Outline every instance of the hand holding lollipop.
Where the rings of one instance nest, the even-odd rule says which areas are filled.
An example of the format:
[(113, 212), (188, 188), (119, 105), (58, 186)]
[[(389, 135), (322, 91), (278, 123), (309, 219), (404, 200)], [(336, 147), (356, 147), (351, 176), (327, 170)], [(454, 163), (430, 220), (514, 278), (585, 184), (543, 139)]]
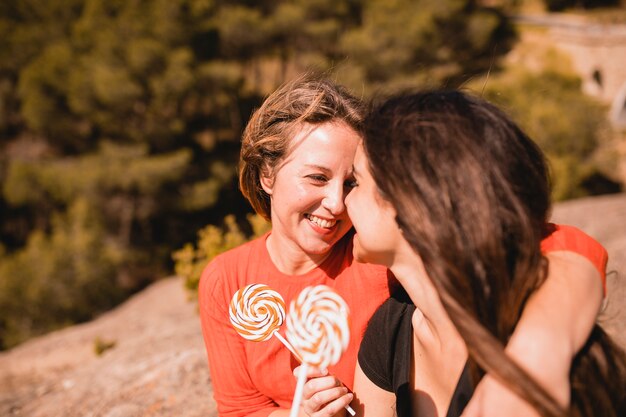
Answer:
[[(308, 366), (313, 366), (323, 369), (338, 362), (341, 356), (348, 346), (350, 336), (348, 315), (349, 311), (347, 304), (335, 291), (324, 285), (305, 288), (296, 299), (292, 301), (287, 319), (287, 338), (301, 357), (303, 365), (300, 372), (292, 406), (290, 417), (297, 416), (302, 396), (302, 392), (307, 372)], [(354, 415), (350, 407), (345, 407)]]

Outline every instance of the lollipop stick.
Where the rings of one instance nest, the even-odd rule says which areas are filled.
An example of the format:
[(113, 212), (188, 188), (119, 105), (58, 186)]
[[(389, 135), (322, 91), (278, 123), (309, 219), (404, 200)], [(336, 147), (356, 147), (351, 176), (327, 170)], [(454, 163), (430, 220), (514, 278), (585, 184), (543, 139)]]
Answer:
[(299, 410), (300, 404), (302, 399), (303, 389), (306, 380), (306, 376), (308, 371), (308, 365), (305, 363), (303, 363), (300, 370), (291, 410), (290, 413), (290, 417), (297, 417)]
[(277, 337), (290, 352), (295, 356), (297, 360), (301, 363), (303, 362), (301, 357), (298, 354), (290, 343), (282, 336), (280, 334), (277, 330), (272, 334)]

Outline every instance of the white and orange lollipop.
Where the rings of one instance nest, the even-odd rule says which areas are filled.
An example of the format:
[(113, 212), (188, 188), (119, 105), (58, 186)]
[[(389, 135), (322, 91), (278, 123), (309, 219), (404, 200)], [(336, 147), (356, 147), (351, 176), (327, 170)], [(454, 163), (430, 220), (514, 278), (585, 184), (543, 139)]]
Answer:
[(302, 393), (308, 366), (314, 366), (320, 369), (325, 369), (338, 362), (343, 352), (347, 349), (350, 337), (349, 322), (349, 309), (342, 297), (329, 287), (324, 285), (320, 285), (305, 288), (296, 299), (291, 302), (288, 316), (286, 320), (287, 328), (286, 337), (302, 359), (303, 365), (299, 376), (290, 416), (297, 416), (302, 397)]
[(281, 295), (266, 285), (262, 284), (251, 284), (238, 290), (233, 296), (230, 305), (229, 314), (231, 323), (237, 332), (243, 337), (248, 340), (258, 342), (269, 340), (272, 336), (276, 336), (299, 360), (300, 358), (288, 342), (278, 332), (285, 319), (285, 303)]

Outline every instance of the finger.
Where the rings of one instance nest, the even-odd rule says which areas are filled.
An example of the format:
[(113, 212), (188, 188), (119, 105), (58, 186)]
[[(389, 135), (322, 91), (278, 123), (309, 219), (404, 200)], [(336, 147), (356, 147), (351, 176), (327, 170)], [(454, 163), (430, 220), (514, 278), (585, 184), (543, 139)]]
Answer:
[(331, 390), (335, 388), (344, 388), (347, 393), (347, 388), (336, 378), (333, 376), (326, 376), (324, 377), (312, 378), (304, 385), (303, 392), (303, 398), (308, 399), (320, 392), (325, 391)]
[(326, 369), (321, 369), (313, 367), (308, 367), (307, 377), (310, 378), (323, 377), (329, 375), (328, 370)]
[[(320, 377), (328, 375), (328, 371), (325, 369), (321, 370), (317, 368), (313, 367), (307, 367), (307, 378), (313, 378)], [(301, 366), (297, 366), (299, 367), (294, 368), (293, 373), (294, 377), (298, 378), (299, 374), (301, 371), (303, 367)]]
[(440, 344), (440, 340), (439, 336), (435, 333), (430, 321), (426, 319), (422, 311), (417, 307), (413, 314), (412, 319), (413, 332), (419, 339), (421, 344), (424, 344), (428, 346), (436, 346)]
[(317, 412), (312, 414), (312, 417), (333, 417), (351, 403), (354, 397), (352, 393), (349, 393), (329, 403), (321, 410)]
[[(350, 404), (354, 397), (352, 393), (346, 391), (347, 389), (339, 387), (322, 393), (318, 393), (319, 397), (314, 396), (311, 402), (309, 402), (307, 407), (305, 407), (305, 412), (312, 417), (329, 417), (334, 416), (341, 411), (348, 405)], [(341, 392), (344, 394), (336, 395)], [(327, 401), (328, 397), (331, 399)]]

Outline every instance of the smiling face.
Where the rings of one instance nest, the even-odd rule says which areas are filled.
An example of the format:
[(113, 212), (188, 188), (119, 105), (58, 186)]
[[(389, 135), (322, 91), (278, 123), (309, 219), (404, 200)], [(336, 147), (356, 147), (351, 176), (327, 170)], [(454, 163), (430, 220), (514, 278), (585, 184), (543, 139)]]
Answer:
[(354, 156), (360, 137), (353, 129), (341, 122), (329, 122), (317, 125), (305, 125), (293, 139), (287, 157), (276, 168), (273, 173), (262, 177), (261, 182), (263, 189), (271, 198), (272, 241), (274, 247), (298, 252), (310, 258), (320, 260), (328, 254), (335, 243), (348, 232), (352, 226), (345, 208), (344, 200), (353, 183), (352, 166)]
[(361, 262), (374, 263), (391, 267), (401, 245), (406, 242), (395, 220), (396, 212), (391, 204), (381, 197), (374, 180), (369, 170), (365, 153), (363, 147), (359, 145), (355, 154), (354, 165), (355, 186), (346, 199), (347, 210), (356, 231), (353, 249), (355, 259)]

